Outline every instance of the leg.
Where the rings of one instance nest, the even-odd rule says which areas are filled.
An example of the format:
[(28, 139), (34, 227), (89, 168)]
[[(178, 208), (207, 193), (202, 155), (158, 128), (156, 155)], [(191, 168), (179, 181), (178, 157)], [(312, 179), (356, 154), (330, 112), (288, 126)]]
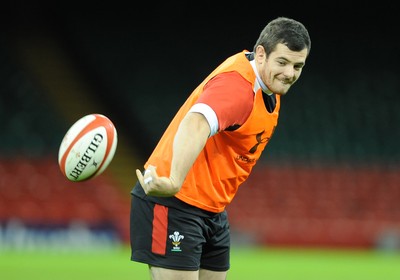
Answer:
[[(149, 266), (151, 278), (153, 280), (198, 280), (199, 278), (199, 271), (189, 271), (177, 270), (162, 268), (161, 267)], [(204, 278), (207, 279), (217, 279), (217, 278)], [(222, 279), (223, 278), (219, 278), (218, 279)]]
[(213, 271), (204, 269), (200, 269), (199, 274), (199, 280), (226, 280), (227, 278), (227, 271), (219, 272), (221, 271)]

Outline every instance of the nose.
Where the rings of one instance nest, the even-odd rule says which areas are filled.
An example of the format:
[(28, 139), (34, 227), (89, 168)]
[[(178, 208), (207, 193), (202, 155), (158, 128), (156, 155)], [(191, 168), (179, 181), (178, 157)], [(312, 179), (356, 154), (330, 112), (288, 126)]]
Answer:
[(285, 67), (283, 74), (284, 74), (286, 78), (293, 78), (295, 74), (295, 70), (293, 66), (291, 65), (287, 65), (287, 67)]

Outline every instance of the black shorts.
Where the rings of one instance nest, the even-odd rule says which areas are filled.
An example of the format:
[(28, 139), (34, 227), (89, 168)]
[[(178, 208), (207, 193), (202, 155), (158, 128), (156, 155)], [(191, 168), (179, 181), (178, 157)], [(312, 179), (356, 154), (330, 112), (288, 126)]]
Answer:
[(132, 195), (130, 220), (131, 260), (148, 264), (154, 266), (172, 269), (192, 271), (198, 270), (202, 268), (215, 271), (227, 271), (230, 266), (230, 237), (229, 224), (226, 212), (209, 214), (201, 216), (174, 208), (155, 203)]

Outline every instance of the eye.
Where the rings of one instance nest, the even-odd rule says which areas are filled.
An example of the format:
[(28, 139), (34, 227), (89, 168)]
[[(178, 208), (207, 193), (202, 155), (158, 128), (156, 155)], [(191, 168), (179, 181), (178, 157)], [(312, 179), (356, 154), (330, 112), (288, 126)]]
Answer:
[(294, 68), (298, 71), (302, 69), (304, 65), (303, 64), (301, 65), (294, 65)]

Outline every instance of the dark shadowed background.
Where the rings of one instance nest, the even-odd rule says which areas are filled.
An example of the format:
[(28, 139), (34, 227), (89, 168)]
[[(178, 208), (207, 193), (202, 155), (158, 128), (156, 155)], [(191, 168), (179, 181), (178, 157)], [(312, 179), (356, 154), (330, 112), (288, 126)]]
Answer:
[[(116, 156), (104, 177), (109, 176), (113, 186), (120, 185), (125, 198), (134, 183), (134, 169), (142, 166), (174, 114), (193, 89), (225, 58), (244, 49), (251, 50), (260, 32), (267, 22), (278, 16), (292, 17), (304, 23), (312, 39), (311, 53), (300, 79), (283, 99), (278, 128), (255, 170), (254, 178), (247, 183), (263, 200), (258, 202), (264, 215), (271, 214), (262, 236), (249, 232), (265, 243), (356, 245), (374, 246), (388, 230), (398, 232), (400, 213), (400, 182), (397, 174), (400, 157), (400, 132), (398, 126), (400, 119), (399, 44), (394, 2), (346, 3), (328, 2), (312, 5), (277, 2), (267, 4), (254, 2), (237, 4), (212, 2), (192, 3), (147, 3), (123, 5), (116, 3), (73, 4), (69, 2), (43, 4), (18, 2), (6, 3), (0, 20), (2, 31), (0, 50), (0, 113), (1, 121), (0, 156), (4, 174), (9, 174), (8, 163), (16, 158), (29, 161), (45, 159), (55, 164), (60, 141), (71, 124), (83, 115), (95, 112), (103, 113), (114, 121), (120, 137)], [(232, 205), (233, 226), (237, 225), (238, 231), (245, 231), (260, 223), (261, 217), (249, 222), (252, 211), (239, 217), (238, 207), (247, 208), (245, 196), (250, 197), (250, 205), (256, 203), (251, 191), (239, 190), (238, 203)], [(367, 237), (359, 242), (354, 232), (364, 225)], [(11, 210), (2, 208), (2, 219), (5, 224), (11, 217)], [(289, 232), (304, 232), (302, 236), (292, 237)], [(0, 188), (10, 188), (4, 179)], [(317, 228), (312, 236), (307, 233), (310, 228)], [(337, 232), (343, 232), (342, 237), (335, 238)], [(10, 199), (3, 195), (0, 202)], [(322, 231), (331, 226), (331, 232)]]

